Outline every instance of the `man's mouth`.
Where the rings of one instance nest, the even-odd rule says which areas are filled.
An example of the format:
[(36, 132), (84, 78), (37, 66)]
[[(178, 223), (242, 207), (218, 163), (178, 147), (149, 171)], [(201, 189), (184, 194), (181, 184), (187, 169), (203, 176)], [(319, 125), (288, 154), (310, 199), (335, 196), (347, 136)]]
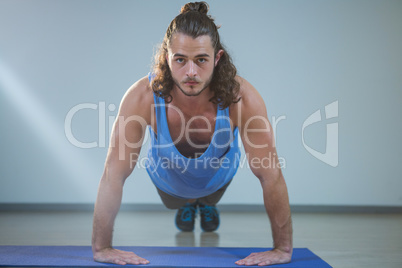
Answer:
[(197, 85), (199, 83), (195, 81), (186, 81), (185, 84), (191, 86)]

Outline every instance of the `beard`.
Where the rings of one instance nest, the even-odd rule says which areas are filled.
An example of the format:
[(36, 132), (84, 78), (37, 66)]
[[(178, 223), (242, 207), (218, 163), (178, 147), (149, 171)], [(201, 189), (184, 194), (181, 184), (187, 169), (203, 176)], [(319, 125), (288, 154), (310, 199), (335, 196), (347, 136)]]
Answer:
[[(178, 80), (172, 77), (173, 81), (183, 94), (187, 96), (197, 96), (201, 94), (204, 90), (210, 86), (213, 77), (214, 71), (204, 84), (201, 84), (201, 81), (197, 78), (188, 78), (184, 80), (180, 83)], [(192, 81), (199, 83), (196, 86), (201, 86), (201, 89), (198, 91), (194, 92), (190, 92), (186, 91), (182, 88), (181, 83), (182, 83), (183, 84), (187, 82), (191, 82)], [(190, 86), (191, 90), (192, 88), (193, 90), (194, 86)]]

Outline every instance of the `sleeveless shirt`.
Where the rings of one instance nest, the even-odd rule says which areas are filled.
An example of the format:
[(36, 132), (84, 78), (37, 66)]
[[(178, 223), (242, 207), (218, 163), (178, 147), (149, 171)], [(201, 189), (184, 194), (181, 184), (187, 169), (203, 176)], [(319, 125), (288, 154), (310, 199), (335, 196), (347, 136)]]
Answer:
[[(228, 183), (234, 176), (237, 171), (240, 160), (240, 149), (237, 126), (232, 132), (230, 124), (229, 107), (222, 110), (218, 106), (215, 125), (215, 129), (210, 143), (207, 149), (198, 158), (189, 158), (182, 155), (176, 147), (171, 137), (167, 121), (166, 108), (169, 104), (166, 104), (163, 98), (159, 97), (154, 93), (154, 99), (157, 130), (157, 135), (153, 130), (151, 126), (148, 126), (151, 139), (146, 162), (146, 169), (151, 179), (155, 186), (164, 192), (173, 196), (181, 198), (192, 199), (203, 197), (212, 194)], [(149, 80), (152, 81), (152, 74), (149, 74)]]

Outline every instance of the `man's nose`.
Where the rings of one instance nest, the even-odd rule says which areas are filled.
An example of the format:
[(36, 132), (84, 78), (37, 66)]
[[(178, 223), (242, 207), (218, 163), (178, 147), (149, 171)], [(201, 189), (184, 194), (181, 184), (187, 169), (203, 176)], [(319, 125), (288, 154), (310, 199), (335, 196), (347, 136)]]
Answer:
[(195, 77), (197, 74), (196, 68), (197, 68), (196, 64), (192, 61), (189, 61), (188, 64), (187, 72), (187, 76), (191, 77)]

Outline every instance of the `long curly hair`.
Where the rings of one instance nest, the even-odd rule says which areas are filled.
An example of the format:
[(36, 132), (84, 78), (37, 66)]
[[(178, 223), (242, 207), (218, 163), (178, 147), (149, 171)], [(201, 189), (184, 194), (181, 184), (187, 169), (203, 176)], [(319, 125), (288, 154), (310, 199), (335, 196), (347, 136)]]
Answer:
[(163, 98), (168, 103), (172, 101), (172, 97), (170, 93), (173, 88), (174, 83), (166, 57), (172, 36), (176, 33), (182, 33), (191, 36), (193, 39), (203, 35), (209, 35), (211, 39), (215, 55), (222, 49), (225, 51), (221, 57), (217, 65), (214, 70), (210, 85), (210, 89), (215, 93), (209, 101), (219, 105), (220, 109), (224, 109), (230, 105), (239, 101), (241, 97), (238, 97), (240, 85), (235, 78), (237, 74), (237, 70), (233, 63), (231, 58), (224, 48), (220, 41), (218, 30), (213, 18), (207, 14), (210, 6), (205, 2), (192, 2), (185, 5), (181, 8), (181, 13), (173, 19), (168, 28), (164, 37), (163, 42), (155, 56), (155, 61), (153, 67), (154, 78), (151, 83), (151, 87), (156, 95)]

